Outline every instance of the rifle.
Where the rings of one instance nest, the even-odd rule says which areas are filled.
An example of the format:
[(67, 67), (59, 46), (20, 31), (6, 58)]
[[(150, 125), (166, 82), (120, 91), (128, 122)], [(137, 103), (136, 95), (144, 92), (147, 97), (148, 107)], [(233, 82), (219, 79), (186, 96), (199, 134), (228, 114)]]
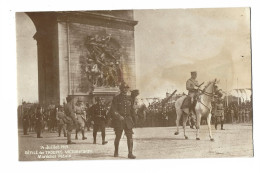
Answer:
[(168, 102), (177, 91), (176, 89), (170, 96), (162, 100), (161, 102), (163, 106)]

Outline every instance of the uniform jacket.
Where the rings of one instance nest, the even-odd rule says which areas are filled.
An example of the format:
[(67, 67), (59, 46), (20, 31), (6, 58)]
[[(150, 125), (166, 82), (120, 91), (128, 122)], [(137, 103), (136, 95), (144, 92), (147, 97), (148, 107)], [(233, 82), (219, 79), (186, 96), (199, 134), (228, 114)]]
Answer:
[(37, 112), (35, 117), (36, 123), (36, 128), (42, 128), (44, 122), (44, 118), (43, 113), (39, 112)]
[(76, 123), (75, 113), (74, 111), (72, 102), (70, 102), (66, 104), (64, 108), (65, 113), (66, 117), (66, 123), (72, 123), (76, 124), (77, 122)]
[(191, 78), (187, 80), (186, 84), (186, 88), (189, 92), (190, 93), (191, 92), (195, 92), (196, 90), (196, 88), (195, 87), (199, 85), (197, 80)]
[(215, 116), (224, 116), (224, 107), (222, 103), (216, 103), (215, 108)]
[(114, 128), (121, 128), (122, 122), (120, 119), (120, 116), (124, 117), (124, 120), (122, 121), (125, 121), (127, 128), (131, 129), (132, 128), (133, 128), (135, 121), (135, 112), (133, 109), (133, 105), (131, 101), (131, 98), (120, 93), (120, 94), (116, 96), (113, 98), (110, 110), (110, 112), (112, 119), (112, 126), (114, 126)]
[(92, 120), (96, 123), (98, 123), (100, 121), (105, 121), (106, 119), (106, 110), (104, 105), (100, 104), (94, 104), (91, 109), (91, 117), (92, 115), (91, 120)]
[(65, 124), (66, 120), (65, 121), (65, 116), (64, 112), (57, 112), (56, 118), (59, 125), (60, 124)]

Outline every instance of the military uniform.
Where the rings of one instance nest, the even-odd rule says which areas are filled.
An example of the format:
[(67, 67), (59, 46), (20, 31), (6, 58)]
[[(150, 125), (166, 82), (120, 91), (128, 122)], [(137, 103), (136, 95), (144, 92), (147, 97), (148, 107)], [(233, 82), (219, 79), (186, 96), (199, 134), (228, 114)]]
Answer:
[(64, 112), (59, 110), (57, 113), (56, 117), (57, 121), (58, 129), (59, 138), (61, 134), (61, 131), (63, 131), (64, 135), (65, 138), (66, 136), (66, 129), (65, 118), (65, 114)]
[(85, 128), (85, 122), (86, 118), (85, 115), (86, 117), (85, 109), (81, 103), (81, 100), (78, 100), (77, 104), (74, 106), (74, 110), (76, 115), (77, 122), (76, 135), (76, 139), (78, 139), (77, 133), (79, 132), (77, 131), (81, 131), (82, 135), (82, 140), (88, 139), (85, 136), (84, 130)]
[[(195, 104), (194, 99), (197, 93), (197, 91), (196, 87), (200, 86), (199, 85), (197, 79), (196, 81), (196, 76), (193, 76), (198, 74), (195, 72), (191, 72), (192, 77), (186, 81), (186, 88), (188, 91), (188, 96), (184, 100), (181, 108), (183, 109), (187, 108), (191, 109), (193, 105), (194, 108), (195, 106)], [(185, 110), (185, 112), (189, 114), (189, 112), (186, 112)]]
[(36, 119), (36, 123), (35, 126), (36, 124), (35, 130), (36, 128), (37, 138), (42, 138), (41, 136), (41, 132), (44, 125), (44, 117), (42, 112), (42, 108), (37, 108), (37, 111), (35, 119)]
[[(190, 125), (190, 126), (192, 129), (195, 124), (195, 111), (196, 99), (195, 100), (198, 91), (197, 91), (196, 87), (200, 86), (199, 85), (197, 80), (195, 79), (197, 78), (192, 76), (198, 74), (195, 72), (191, 72), (192, 77), (186, 81), (186, 88), (188, 91), (188, 95), (184, 100), (181, 108), (185, 110), (183, 111), (191, 117), (189, 117)], [(193, 112), (194, 112), (194, 113), (190, 115), (190, 113)]]
[(25, 111), (22, 118), (23, 120), (23, 131), (24, 135), (28, 135), (27, 131), (28, 133), (28, 131), (30, 119), (29, 115), (29, 111)]
[(98, 103), (94, 104), (91, 109), (91, 116), (92, 114), (91, 120), (94, 121), (93, 130), (93, 143), (96, 144), (96, 139), (97, 133), (100, 128), (101, 132), (102, 138), (102, 143), (103, 145), (107, 143), (107, 141), (105, 141), (105, 133), (106, 117), (106, 111), (105, 106), (98, 101)]
[(119, 144), (122, 134), (123, 130), (124, 131), (127, 138), (128, 152), (129, 152), (128, 157), (129, 158), (133, 159), (136, 157), (132, 154), (133, 146), (133, 138), (132, 138), (135, 119), (135, 117), (133, 107), (131, 100), (131, 98), (126, 96), (126, 93), (124, 93), (127, 87), (126, 85), (120, 86), (121, 93), (113, 98), (112, 103), (110, 110), (112, 118), (112, 125), (114, 129), (116, 136), (114, 143), (115, 147), (115, 151), (114, 156), (118, 158), (118, 150)]
[(220, 121), (221, 123), (221, 130), (225, 130), (223, 129), (224, 117), (224, 109), (223, 102), (222, 104), (219, 100), (218, 104), (217, 102), (214, 108), (216, 110), (214, 111), (215, 119), (215, 129), (217, 129), (218, 122)]
[(68, 97), (67, 98), (67, 105), (66, 103), (64, 109), (66, 117), (65, 119), (67, 127), (67, 144), (73, 144), (75, 143), (71, 141), (71, 133), (73, 129), (77, 123), (75, 116), (74, 107), (72, 102), (72, 98)]
[(188, 96), (189, 94), (192, 98), (196, 93), (197, 91), (196, 87), (199, 85), (197, 80), (196, 80), (192, 78), (191, 78), (187, 80), (186, 84), (186, 88), (188, 91)]

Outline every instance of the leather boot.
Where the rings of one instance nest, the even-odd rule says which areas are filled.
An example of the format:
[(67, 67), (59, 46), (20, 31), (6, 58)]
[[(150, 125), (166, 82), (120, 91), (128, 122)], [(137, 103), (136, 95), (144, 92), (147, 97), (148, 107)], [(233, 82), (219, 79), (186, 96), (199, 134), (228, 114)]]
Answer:
[(108, 141), (105, 141), (105, 132), (102, 132), (102, 145), (104, 145), (108, 143)]
[(77, 144), (75, 142), (69, 141), (68, 140), (67, 144)]
[(119, 142), (119, 140), (116, 140), (116, 138), (114, 142), (115, 149), (114, 153), (114, 157), (118, 157), (119, 153), (118, 155)]
[(223, 127), (223, 121), (221, 121), (221, 130), (225, 130)]
[(85, 137), (84, 133), (84, 129), (81, 130), (82, 134), (82, 140), (88, 139), (86, 138), (88, 137)]
[(134, 159), (137, 157), (135, 156), (134, 156), (132, 152), (133, 150), (133, 139), (127, 139), (128, 149), (129, 155), (128, 153), (128, 158), (130, 159)]

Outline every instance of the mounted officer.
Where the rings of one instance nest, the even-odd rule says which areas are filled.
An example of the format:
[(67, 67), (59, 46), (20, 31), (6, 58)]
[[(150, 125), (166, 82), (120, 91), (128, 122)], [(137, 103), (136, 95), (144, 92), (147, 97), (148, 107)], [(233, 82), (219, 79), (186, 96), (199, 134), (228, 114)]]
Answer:
[[(190, 115), (190, 126), (192, 129), (195, 124), (195, 112), (196, 98), (198, 93), (198, 89), (200, 86), (197, 80), (196, 81), (197, 76), (197, 72), (196, 71), (192, 71), (194, 72), (191, 72), (191, 78), (187, 80), (186, 84), (186, 88), (188, 91), (188, 95), (183, 102), (182, 107), (181, 107), (186, 114)], [(203, 84), (202, 82), (201, 86)]]
[(114, 157), (118, 157), (118, 153), (120, 138), (121, 140), (122, 132), (124, 131), (127, 138), (128, 154), (128, 158), (130, 159), (134, 159), (137, 157), (133, 155), (133, 139), (132, 137), (133, 133), (133, 129), (135, 122), (135, 117), (131, 97), (127, 96), (127, 92), (130, 88), (123, 82), (120, 86), (120, 94), (114, 97), (112, 101), (112, 104), (110, 109), (110, 113), (112, 117), (112, 125), (114, 128), (115, 133), (116, 137), (114, 143), (115, 149), (114, 153)]
[(91, 118), (93, 125), (93, 144), (96, 144), (96, 138), (98, 130), (101, 130), (102, 140), (102, 145), (104, 145), (108, 143), (109, 142), (105, 141), (105, 134), (106, 116), (106, 111), (105, 106), (102, 101), (99, 97), (96, 97), (95, 100), (96, 100), (96, 104), (93, 105), (91, 109), (91, 113), (92, 117)]

